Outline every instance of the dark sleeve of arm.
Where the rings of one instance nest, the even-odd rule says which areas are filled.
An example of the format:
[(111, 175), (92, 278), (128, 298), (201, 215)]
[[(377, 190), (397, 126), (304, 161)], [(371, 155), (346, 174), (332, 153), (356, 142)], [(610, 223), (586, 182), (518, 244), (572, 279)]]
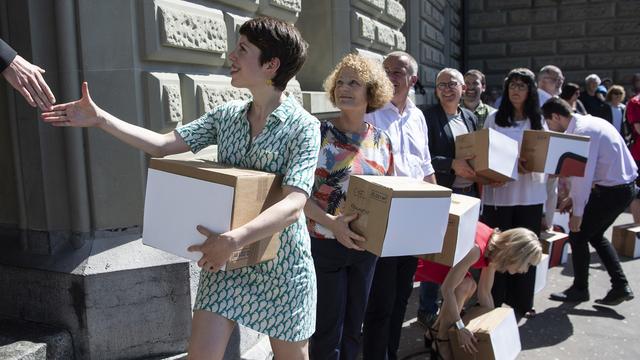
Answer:
[(15, 50), (11, 48), (8, 44), (1, 39), (0, 40), (0, 72), (4, 71), (9, 65), (13, 61), (17, 54)]
[[(429, 141), (429, 147), (431, 158), (432, 165), (436, 173), (444, 173), (451, 174), (451, 165), (453, 158), (439, 155), (436, 155), (435, 147), (437, 146), (438, 142), (435, 136), (439, 136), (439, 132), (435, 128), (435, 124), (433, 120), (426, 119), (427, 124)], [(432, 117), (434, 115), (425, 113), (425, 117), (429, 116)]]

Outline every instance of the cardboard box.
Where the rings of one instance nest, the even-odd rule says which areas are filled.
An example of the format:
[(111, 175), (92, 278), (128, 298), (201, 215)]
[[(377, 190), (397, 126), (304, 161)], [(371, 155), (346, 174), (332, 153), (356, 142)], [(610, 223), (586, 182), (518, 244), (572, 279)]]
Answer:
[[(196, 160), (185, 161), (181, 160), (151, 159), (149, 166), (144, 211), (143, 243), (184, 258), (196, 261), (203, 255), (199, 252), (188, 252), (187, 248), (191, 245), (204, 243), (205, 237), (196, 230), (196, 225), (202, 225), (216, 233), (222, 233), (243, 225), (252, 220), (261, 212), (282, 198), (281, 178), (273, 174), (259, 171), (235, 168), (215, 163)], [(224, 268), (230, 270), (273, 259), (279, 247), (279, 232), (271, 237), (258, 241), (235, 252)]]
[(568, 239), (568, 234), (552, 231), (543, 231), (540, 235), (540, 239), (543, 251), (543, 253), (549, 255), (549, 262), (548, 266), (549, 268), (561, 265), (566, 263), (568, 258), (568, 250), (569, 246)]
[(525, 159), (524, 167), (529, 171), (566, 176), (584, 176), (589, 149), (590, 138), (587, 136), (573, 135), (550, 131), (532, 130), (525, 130), (523, 136), (521, 151), (521, 157)]
[(456, 264), (461, 261), (463, 257), (467, 255), (474, 245), (477, 224), (479, 216), (480, 206), (480, 199), (463, 195), (456, 194), (452, 194), (448, 220), (442, 251), (436, 254), (430, 254), (422, 256), (423, 259), (453, 267)]
[(464, 351), (460, 346), (457, 335), (457, 329), (453, 328), (449, 330), (449, 337), (453, 354), (453, 358), (457, 360), (512, 360), (516, 358), (521, 350), (521, 346), (518, 327), (516, 321), (513, 309), (500, 307), (492, 310), (480, 307), (473, 307), (464, 315), (463, 320), (467, 329), (473, 332), (478, 341), (476, 345), (478, 352), (471, 354)]
[(536, 294), (543, 290), (546, 285), (547, 281), (547, 277), (549, 266), (550, 256), (546, 254), (543, 254), (541, 260), (539, 264), (535, 266), (536, 268), (536, 272), (534, 288), (534, 294)]
[(344, 210), (345, 214), (358, 213), (358, 218), (351, 223), (351, 228), (367, 240), (361, 246), (375, 255), (385, 257), (439, 253), (442, 249), (451, 200), (451, 189), (428, 183), (421, 180), (397, 176), (369, 176), (351, 175)]
[(476, 156), (468, 161), (479, 177), (475, 180), (480, 183), (497, 182), (503, 182), (517, 180), (518, 176), (518, 169), (519, 145), (518, 141), (493, 129), (485, 129), (470, 133), (457, 136), (455, 142), (456, 158), (461, 159)]
[(640, 240), (638, 237), (640, 233), (640, 224), (634, 224), (629, 224), (614, 226), (612, 230), (612, 243), (618, 254), (625, 257), (636, 258), (640, 257)]

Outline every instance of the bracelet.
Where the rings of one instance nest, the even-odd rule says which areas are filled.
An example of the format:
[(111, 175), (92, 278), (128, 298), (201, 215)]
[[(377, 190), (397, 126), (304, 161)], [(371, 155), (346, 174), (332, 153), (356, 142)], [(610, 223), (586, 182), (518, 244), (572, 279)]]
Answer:
[(460, 319), (455, 322), (456, 329), (460, 330), (465, 328), (464, 322)]

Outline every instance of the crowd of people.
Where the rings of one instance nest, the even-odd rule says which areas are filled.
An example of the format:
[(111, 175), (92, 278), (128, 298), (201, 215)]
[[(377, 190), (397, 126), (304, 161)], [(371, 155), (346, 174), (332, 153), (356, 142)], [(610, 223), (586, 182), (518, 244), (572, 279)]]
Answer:
[[(535, 269), (543, 254), (538, 236), (552, 225), (555, 208), (570, 212), (569, 236), (573, 257), (574, 281), (571, 287), (550, 297), (560, 301), (589, 301), (588, 270), (590, 243), (596, 250), (611, 278), (612, 289), (596, 302), (610, 306), (634, 298), (615, 251), (602, 234), (630, 203), (636, 221), (640, 220), (636, 183), (640, 152), (640, 75), (634, 76), (634, 94), (625, 103), (625, 88), (614, 84), (606, 88), (596, 74), (586, 77), (584, 92), (577, 83), (566, 83), (560, 68), (548, 64), (536, 74), (525, 68), (515, 68), (506, 75), (501, 96), (490, 104), (482, 99), (486, 89), (485, 76), (478, 70), (441, 69), (434, 81), (438, 103), (425, 109), (418, 108), (409, 95), (419, 76), (416, 60), (406, 52), (389, 52), (382, 64), (359, 55), (345, 55), (323, 84), (331, 102), (339, 111), (337, 117), (321, 122), (304, 110), (294, 97), (283, 93), (288, 81), (302, 68), (307, 55), (307, 45), (293, 25), (271, 18), (260, 16), (241, 25), (237, 45), (229, 55), (232, 86), (250, 90), (251, 100), (230, 101), (167, 134), (155, 133), (109, 114), (91, 99), (88, 84), (83, 82), (81, 100), (57, 105), (37, 66), (30, 64), (0, 41), (0, 71), (31, 105), (41, 107), (43, 121), (59, 127), (95, 127), (155, 157), (201, 149), (216, 143), (219, 162), (281, 174), (284, 197), (245, 225), (219, 235), (199, 225), (204, 242), (189, 249), (204, 254), (198, 264), (203, 269), (197, 295), (188, 350), (191, 359), (221, 359), (236, 323), (268, 335), (276, 359), (355, 359), (362, 349), (364, 359), (396, 359), (407, 305), (415, 279), (421, 280), (418, 319), (426, 328), (425, 342), (436, 356), (451, 359), (448, 328), (457, 328), (458, 340), (465, 351), (474, 352), (476, 339), (460, 319), (466, 302), (475, 295), (478, 303), (489, 308), (508, 304), (519, 317), (535, 317), (533, 298)], [(348, 226), (357, 216), (343, 211), (350, 175), (406, 176), (451, 188), (453, 193), (480, 198), (483, 204), (473, 247), (453, 268), (410, 256), (378, 257), (362, 249), (363, 237)], [(591, 140), (585, 176), (562, 179), (526, 170), (520, 162), (518, 179), (510, 182), (481, 181), (467, 159), (455, 157), (455, 137), (488, 127), (519, 141), (526, 130), (556, 131), (589, 136)], [(218, 271), (235, 250), (280, 231), (281, 246), (274, 260), (230, 271)], [(229, 288), (242, 296), (227, 296)], [(558, 192), (558, 183), (569, 190)]]

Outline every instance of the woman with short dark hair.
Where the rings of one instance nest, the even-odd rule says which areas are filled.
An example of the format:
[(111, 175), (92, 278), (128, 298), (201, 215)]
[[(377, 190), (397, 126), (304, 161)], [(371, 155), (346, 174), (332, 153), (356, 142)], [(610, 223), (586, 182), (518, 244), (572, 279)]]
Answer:
[[(196, 152), (212, 144), (218, 144), (218, 161), (230, 165), (281, 174), (283, 198), (246, 224), (222, 234), (217, 234), (201, 226), (196, 227), (205, 239), (202, 244), (190, 247), (188, 251), (199, 251), (204, 254), (198, 264), (202, 269), (195, 306), (188, 352), (190, 359), (222, 359), (229, 339), (237, 323), (269, 336), (273, 352), (278, 359), (308, 359), (307, 340), (315, 329), (316, 284), (309, 238), (302, 212), (312, 188), (320, 141), (319, 122), (301, 107), (293, 96), (284, 96), (283, 90), (288, 82), (302, 66), (306, 57), (307, 45), (293, 26), (277, 19), (262, 17), (249, 20), (242, 25), (235, 50), (229, 53), (231, 82), (234, 87), (249, 89), (253, 99), (242, 101), (231, 101), (216, 107), (198, 119), (167, 134), (159, 134), (123, 121), (99, 108), (90, 98), (87, 83), (83, 84), (82, 100), (54, 106), (53, 110), (42, 115), (44, 120), (56, 126), (97, 127), (132, 146), (158, 157), (188, 151)], [(238, 269), (219, 271), (223, 264), (239, 249), (279, 232), (280, 246), (274, 260)]]

